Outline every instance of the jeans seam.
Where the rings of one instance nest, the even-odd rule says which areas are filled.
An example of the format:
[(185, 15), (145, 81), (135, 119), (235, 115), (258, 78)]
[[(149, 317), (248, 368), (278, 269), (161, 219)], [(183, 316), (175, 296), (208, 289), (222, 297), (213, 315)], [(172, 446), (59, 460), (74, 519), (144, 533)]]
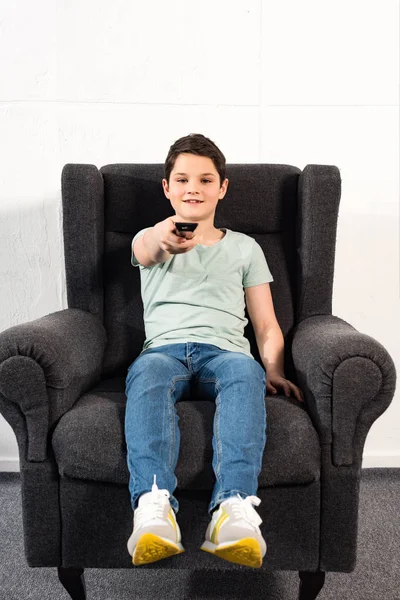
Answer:
[(191, 362), (192, 359), (188, 356), (189, 349), (189, 345), (190, 344), (186, 343), (186, 359), (188, 367), (187, 367), (190, 372), (192, 371), (192, 367)]
[(220, 471), (222, 460), (222, 447), (220, 437), (220, 417), (219, 402), (216, 402), (219, 400), (221, 388), (216, 377), (214, 381), (218, 392), (215, 399), (216, 411), (217, 412), (216, 417), (216, 434), (217, 463), (216, 467), (215, 474), (219, 482), (221, 489), (223, 489), (222, 482), (221, 471)]
[(186, 381), (190, 380), (190, 377), (182, 377), (178, 376), (173, 378), (168, 392), (168, 400), (169, 414), (171, 434), (171, 440), (169, 462), (169, 467), (172, 468), (174, 461), (175, 450), (176, 440), (175, 430), (176, 424), (175, 425), (174, 403), (172, 399), (172, 392), (175, 391), (176, 387), (175, 385), (177, 381)]

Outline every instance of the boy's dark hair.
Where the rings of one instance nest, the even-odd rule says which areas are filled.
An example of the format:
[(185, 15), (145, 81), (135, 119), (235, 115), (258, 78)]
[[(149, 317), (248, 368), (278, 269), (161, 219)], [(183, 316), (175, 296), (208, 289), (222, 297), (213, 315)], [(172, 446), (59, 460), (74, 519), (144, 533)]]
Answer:
[(169, 184), (170, 175), (179, 154), (184, 153), (188, 153), (196, 155), (209, 157), (213, 162), (216, 169), (220, 177), (220, 188), (226, 177), (226, 162), (225, 157), (213, 141), (201, 134), (195, 134), (193, 133), (179, 139), (170, 147), (164, 166), (165, 178)]

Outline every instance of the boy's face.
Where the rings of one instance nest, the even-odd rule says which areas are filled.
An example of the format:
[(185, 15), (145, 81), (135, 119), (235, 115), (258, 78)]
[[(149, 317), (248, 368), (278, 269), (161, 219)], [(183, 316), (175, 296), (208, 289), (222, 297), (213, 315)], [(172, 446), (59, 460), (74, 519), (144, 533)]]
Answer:
[[(208, 157), (199, 156), (190, 154), (180, 154), (176, 159), (174, 167), (171, 172), (169, 186), (166, 179), (162, 180), (165, 195), (169, 199), (178, 219), (185, 222), (197, 222), (202, 224), (205, 229), (213, 226), (215, 210), (219, 200), (224, 197), (229, 183), (227, 178), (220, 187), (220, 178), (212, 160)], [(202, 202), (198, 204), (192, 204), (184, 201), (189, 199), (196, 199)]]

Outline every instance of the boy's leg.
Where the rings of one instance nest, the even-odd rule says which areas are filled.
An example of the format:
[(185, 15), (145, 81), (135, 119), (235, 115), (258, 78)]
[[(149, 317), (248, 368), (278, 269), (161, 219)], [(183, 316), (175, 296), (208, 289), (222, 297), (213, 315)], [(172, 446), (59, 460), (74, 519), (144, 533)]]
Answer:
[(213, 466), (216, 477), (216, 482), (209, 507), (209, 515), (224, 500), (239, 493), (244, 498), (250, 495), (256, 495), (258, 487), (258, 476), (262, 467), (262, 459), (266, 442), (266, 408), (265, 404), (266, 386), (266, 372), (256, 360), (242, 353), (236, 352), (222, 352), (207, 362), (197, 373), (199, 394), (206, 388), (209, 395), (210, 386), (214, 386), (216, 409), (214, 417), (213, 454)]
[(125, 418), (125, 436), (127, 447), (127, 461), (130, 474), (129, 486), (132, 508), (137, 508), (138, 500), (141, 495), (150, 491), (156, 474), (156, 482), (159, 489), (167, 489), (170, 493), (170, 504), (177, 514), (180, 505), (173, 494), (177, 484), (177, 479), (174, 473), (179, 455), (180, 438), (179, 421), (175, 405), (177, 400), (189, 393), (191, 376), (187, 368), (175, 356), (185, 353), (185, 344), (175, 344), (174, 357), (167, 355), (166, 346), (150, 349), (141, 354), (129, 367), (126, 382), (126, 392), (127, 400)]

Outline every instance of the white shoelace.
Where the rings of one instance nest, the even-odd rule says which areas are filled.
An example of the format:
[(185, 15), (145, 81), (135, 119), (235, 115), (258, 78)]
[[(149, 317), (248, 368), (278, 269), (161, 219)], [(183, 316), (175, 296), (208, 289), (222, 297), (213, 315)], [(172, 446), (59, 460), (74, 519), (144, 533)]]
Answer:
[(164, 514), (164, 510), (165, 504), (162, 500), (162, 497), (165, 497), (169, 499), (170, 495), (169, 491), (166, 489), (162, 489), (160, 490), (156, 484), (156, 475), (154, 475), (154, 482), (152, 486), (151, 497), (149, 501), (145, 504), (137, 508), (137, 513), (136, 511), (137, 518), (140, 522), (142, 524), (148, 520), (156, 518), (162, 518)]
[(160, 496), (163, 496), (169, 498), (170, 495), (167, 489), (158, 490), (152, 499), (147, 503), (137, 509), (137, 516), (141, 523), (143, 523), (149, 520), (156, 518), (162, 518), (164, 514), (165, 503), (161, 502)]
[(244, 500), (238, 493), (237, 495), (241, 502), (235, 502), (231, 504), (233, 513), (237, 519), (243, 518), (249, 521), (253, 526), (258, 527), (263, 521), (255, 510), (252, 505), (258, 506), (261, 502), (261, 499), (256, 496), (247, 496)]

